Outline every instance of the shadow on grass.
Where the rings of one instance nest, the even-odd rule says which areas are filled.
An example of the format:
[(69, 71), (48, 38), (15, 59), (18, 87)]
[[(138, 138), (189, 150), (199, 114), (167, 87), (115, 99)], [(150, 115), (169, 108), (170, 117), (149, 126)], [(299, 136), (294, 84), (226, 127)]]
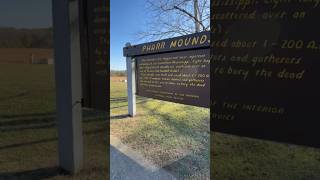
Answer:
[(48, 168), (42, 168), (34, 170), (18, 172), (2, 173), (0, 173), (0, 179), (3, 180), (16, 180), (20, 179), (30, 180), (36, 180), (49, 178), (60, 175), (66, 175), (66, 172), (65, 172), (61, 169), (57, 167), (50, 167)]
[[(159, 109), (167, 103), (162, 102), (160, 104), (153, 108), (148, 107), (146, 104), (142, 104), (142, 106), (147, 112), (148, 113), (146, 115), (150, 114), (155, 115), (160, 117), (159, 120), (166, 124), (170, 127), (173, 127), (178, 133), (184, 135), (182, 136), (187, 136), (195, 140), (203, 139), (201, 137), (197, 138), (200, 134), (195, 134), (195, 132), (194, 130), (191, 134), (190, 131), (190, 124), (189, 126), (186, 122), (188, 121), (177, 121), (169, 114), (171, 113), (162, 113), (157, 110)], [(201, 120), (199, 122), (205, 121), (208, 122), (204, 125), (208, 125), (207, 131), (208, 135), (210, 133), (209, 126), (209, 115), (208, 117)], [(192, 112), (192, 107), (190, 106), (186, 106), (180, 111)], [(202, 133), (204, 132), (200, 132), (198, 133)], [(208, 141), (210, 140), (206, 140), (204, 141)]]
[[(142, 104), (151, 100), (146, 99), (142, 99), (139, 101), (135, 103), (138, 104)], [(128, 107), (127, 103), (126, 105), (117, 106), (111, 107), (109, 108), (111, 109), (115, 109), (119, 108)], [(128, 102), (126, 101), (128, 100), (124, 101), (122, 102)]]
[[(128, 98), (126, 97), (118, 97), (114, 98), (110, 98), (110, 102), (114, 103), (113, 102), (115, 103), (118, 102), (127, 102), (128, 100)], [(148, 98), (139, 96), (135, 98), (139, 101), (140, 100), (145, 100)]]
[[(13, 144), (4, 146), (0, 146), (0, 151), (2, 150), (6, 150), (12, 148), (16, 148), (24, 146), (28, 146), (36, 144), (45, 143), (49, 142), (58, 141), (58, 138), (56, 137), (52, 138), (49, 138), (36, 141), (26, 142), (25, 143)], [(106, 132), (106, 128), (100, 128), (98, 129), (86, 131), (85, 130), (84, 135), (89, 135), (93, 134), (104, 133)]]
[[(39, 129), (52, 128), (56, 126), (56, 118), (55, 114), (57, 114), (53, 112), (51, 113), (27, 114), (23, 115), (4, 115), (0, 116), (0, 117), (4, 117), (7, 119), (2, 119), (0, 122), (0, 132), (6, 132), (17, 131), (33, 129)], [(83, 122), (88, 123), (106, 120), (106, 116), (107, 117), (105, 112), (98, 112), (91, 110), (83, 110), (83, 115), (84, 117)]]
[(9, 119), (22, 117), (26, 118), (27, 117), (42, 116), (52, 116), (56, 114), (55, 112), (48, 112), (46, 113), (42, 113), (26, 114), (19, 114), (11, 115), (7, 115), (3, 114), (5, 115), (0, 115), (0, 118), (4, 118)]
[[(56, 113), (57, 112), (45, 112), (47, 113), (42, 113), (24, 114), (14, 114), (10, 115), (6, 114), (0, 114), (0, 126), (3, 119), (12, 120), (10, 119), (18, 120), (22, 120), (24, 121), (28, 119), (33, 118), (50, 117), (55, 117)], [(100, 111), (91, 109), (83, 108), (83, 111), (82, 111), (84, 118), (90, 117), (105, 116), (105, 112), (104, 111)]]
[[(209, 155), (209, 150), (207, 149), (203, 149), (198, 152), (194, 154), (191, 154), (187, 155), (180, 159), (162, 167), (164, 169), (180, 179), (184, 179), (190, 177), (198, 175), (201, 173), (201, 177), (208, 177), (209, 180), (209, 169), (210, 167), (208, 163)], [(200, 157), (204, 154), (208, 154), (207, 158), (204, 158)]]
[(117, 98), (110, 98), (110, 102), (112, 103), (113, 102), (127, 102), (128, 98), (127, 100), (127, 97), (119, 97)]
[(117, 120), (126, 118), (130, 117), (129, 114), (122, 114), (124, 115), (120, 115), (112, 116), (111, 115), (110, 120)]
[(24, 91), (22, 92), (12, 96), (6, 97), (4, 97), (0, 98), (0, 100), (1, 102), (10, 100), (10, 101), (16, 98), (22, 97), (28, 95), (28, 91)]
[[(185, 178), (188, 177), (198, 175), (200, 174), (203, 179), (209, 177), (209, 166), (210, 168), (209, 159), (210, 150), (209, 141), (210, 134), (209, 127), (209, 117), (197, 120), (199, 123), (204, 122), (202, 125), (204, 129), (207, 125), (207, 132), (203, 131), (200, 129), (189, 129), (191, 128), (189, 124), (187, 124), (188, 120), (184, 121), (178, 120), (173, 117), (173, 113), (163, 112), (158, 111), (168, 104), (164, 102), (161, 102), (154, 107), (151, 107), (146, 104), (142, 104), (141, 107), (146, 111), (143, 116), (147, 117), (150, 115), (154, 115), (159, 117), (157, 119), (167, 126), (173, 129), (172, 131), (175, 131), (175, 134), (179, 134), (179, 136), (183, 136), (196, 142), (199, 147), (190, 147), (191, 154), (185, 156), (180, 159), (162, 167), (177, 177)], [(128, 141), (133, 141), (138, 138), (139, 134), (144, 131), (149, 131), (150, 127), (141, 126), (143, 127), (134, 130), (130, 136)], [(192, 113), (193, 107), (188, 106), (184, 106), (183, 109), (178, 108), (175, 112), (184, 111)], [(159, 131), (160, 134), (161, 129), (155, 128), (151, 131)], [(206, 172), (204, 176), (202, 176), (202, 172)], [(188, 118), (189, 116), (185, 117)]]

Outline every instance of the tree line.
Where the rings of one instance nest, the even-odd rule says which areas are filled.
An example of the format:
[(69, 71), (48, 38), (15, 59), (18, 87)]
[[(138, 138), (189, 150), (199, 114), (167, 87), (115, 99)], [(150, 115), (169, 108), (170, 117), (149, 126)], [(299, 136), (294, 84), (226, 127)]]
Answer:
[(9, 27), (0, 27), (0, 48), (52, 48), (53, 46), (53, 33), (52, 28), (48, 28), (26, 29), (20, 29)]
[(127, 74), (125, 70), (111, 70), (110, 72), (110, 76), (126, 76)]

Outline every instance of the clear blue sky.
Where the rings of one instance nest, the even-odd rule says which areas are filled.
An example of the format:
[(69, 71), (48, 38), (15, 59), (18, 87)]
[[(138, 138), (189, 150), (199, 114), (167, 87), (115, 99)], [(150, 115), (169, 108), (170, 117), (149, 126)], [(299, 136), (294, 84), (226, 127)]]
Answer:
[(37, 28), (50, 27), (52, 24), (52, 17), (51, 0), (0, 0), (0, 26), (10, 27), (25, 28)]
[(145, 0), (110, 0), (110, 53), (111, 51), (110, 57), (111, 63), (110, 61), (110, 66), (111, 70), (126, 70), (125, 61), (125, 57), (123, 57), (122, 52), (124, 46), (128, 41), (132, 44), (138, 44), (134, 42), (136, 42), (137, 38), (136, 33), (145, 29), (145, 25), (148, 17), (147, 17)]

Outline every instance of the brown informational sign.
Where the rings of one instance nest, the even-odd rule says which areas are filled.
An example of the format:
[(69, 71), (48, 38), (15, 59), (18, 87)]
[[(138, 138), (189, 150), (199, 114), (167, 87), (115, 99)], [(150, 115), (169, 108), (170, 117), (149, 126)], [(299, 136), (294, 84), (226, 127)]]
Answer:
[(216, 1), (210, 5), (212, 9), (211, 19), (212, 25), (211, 56), (211, 82), (212, 86), (211, 93), (211, 130), (238, 135), (316, 147), (320, 147), (320, 122), (319, 107), (320, 97), (319, 93), (320, 43), (319, 28), (318, 24), (320, 16), (320, 6), (319, 1), (265, 1), (253, 0), (251, 1)]
[(202, 107), (209, 107), (210, 101), (209, 95), (210, 91), (210, 53), (209, 49), (202, 49), (198, 50), (192, 50), (177, 52), (161, 54), (142, 56), (136, 58), (137, 72), (137, 95), (173, 102)]
[(142, 44), (130, 46), (131, 47), (124, 47), (123, 52), (124, 56), (128, 57), (139, 56), (149, 54), (155, 54), (167, 52), (195, 49), (204, 48), (209, 48), (210, 44), (210, 32), (208, 31), (203, 31), (205, 32), (196, 33), (188, 35), (172, 38)]
[(136, 79), (137, 81), (136, 94), (142, 96), (167, 101), (196, 106), (209, 108), (210, 104), (210, 32), (202, 32), (189, 35), (162, 40), (133, 46), (124, 48), (124, 55), (134, 58), (136, 65)]
[(107, 8), (109, 1), (107, 0), (82, 0), (80, 6), (81, 14), (82, 18), (80, 22), (81, 36), (81, 54), (82, 58), (83, 90), (83, 101), (84, 107), (92, 108), (107, 111), (108, 99), (109, 94), (108, 90), (109, 85), (108, 81), (109, 73), (109, 54), (108, 56), (109, 45), (107, 41), (109, 38), (109, 34), (108, 32), (109, 28), (108, 15), (109, 13)]

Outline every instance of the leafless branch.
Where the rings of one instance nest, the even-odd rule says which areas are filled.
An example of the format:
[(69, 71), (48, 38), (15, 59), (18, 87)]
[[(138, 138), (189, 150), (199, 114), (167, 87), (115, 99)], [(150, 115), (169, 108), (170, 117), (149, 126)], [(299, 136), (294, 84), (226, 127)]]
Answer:
[(200, 17), (196, 18), (193, 12), (194, 12), (194, 0), (147, 0), (146, 9), (147, 14), (150, 20), (146, 22), (145, 27), (148, 27), (142, 31), (137, 33), (136, 35), (139, 41), (148, 40), (158, 40), (163, 38), (167, 38), (176, 36), (190, 34), (195, 32), (195, 26), (196, 22), (201, 25), (200, 31), (206, 31), (210, 29), (209, 16), (210, 18), (209, 0), (198, 0), (199, 4), (198, 10)]

